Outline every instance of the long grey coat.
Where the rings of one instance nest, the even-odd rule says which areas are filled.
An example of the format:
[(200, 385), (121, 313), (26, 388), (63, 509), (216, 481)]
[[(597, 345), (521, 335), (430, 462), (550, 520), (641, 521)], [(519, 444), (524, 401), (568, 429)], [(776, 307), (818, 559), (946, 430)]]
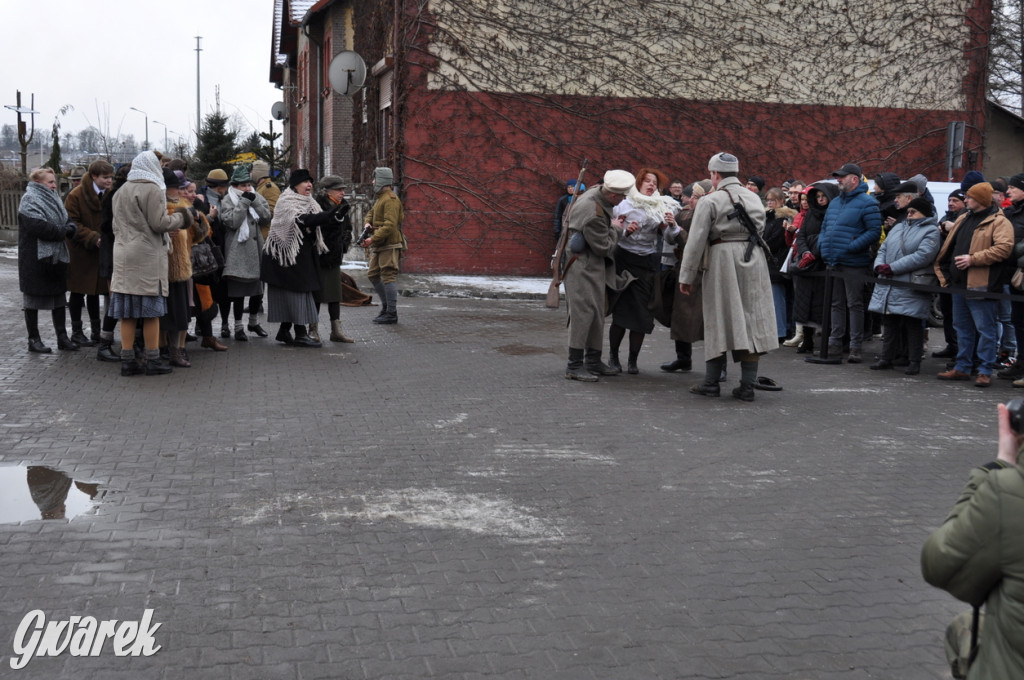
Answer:
[[(893, 227), (880, 247), (873, 265), (889, 264), (893, 272), (892, 280), (910, 281), (912, 272), (924, 268), (931, 269), (940, 247), (940, 237), (935, 217), (927, 217), (911, 223), (904, 221)], [(932, 294), (919, 292), (910, 289), (876, 283), (869, 305), (869, 310), (877, 313), (899, 315), (927, 320), (930, 314)]]
[[(230, 190), (220, 200), (219, 215), (225, 230), (224, 245), (225, 265), (222, 276), (248, 281), (260, 279), (260, 267), (261, 255), (264, 242), (260, 226), (269, 225), (271, 218), (271, 211), (265, 198), (257, 193), (254, 201), (238, 196), (234, 196)], [(250, 204), (260, 218), (256, 221), (250, 220), (249, 238), (241, 243), (238, 242), (239, 231), (249, 215)]]
[(113, 273), (110, 288), (112, 292), (144, 296), (166, 296), (168, 292), (168, 238), (165, 233), (175, 229), (186, 228), (192, 223), (189, 215), (181, 213), (168, 214), (166, 195), (156, 184), (147, 181), (134, 180), (125, 183), (113, 196), (113, 229), (115, 236), (113, 251)]
[[(733, 176), (721, 180), (716, 190), (700, 199), (694, 212), (688, 239), (682, 255), (679, 282), (693, 285), (700, 276), (703, 282), (703, 304), (705, 360), (711, 360), (730, 350), (743, 350), (759, 354), (778, 348), (778, 342), (774, 308), (767, 262), (763, 251), (756, 248), (748, 262), (743, 262), (749, 234), (738, 220), (726, 216), (733, 211), (733, 199), (741, 202), (761, 234), (765, 225), (765, 210), (757, 195), (747, 189)], [(708, 253), (706, 272), (701, 268), (706, 249)], [(726, 242), (711, 245), (717, 239)]]
[(575, 232), (582, 232), (587, 244), (566, 272), (564, 281), (569, 318), (569, 348), (602, 349), (604, 318), (610, 308), (607, 299), (607, 291), (620, 292), (636, 277), (628, 272), (616, 276), (613, 254), (620, 233), (611, 223), (613, 206), (603, 197), (598, 186), (578, 197), (570, 208), (566, 224), (570, 236)]

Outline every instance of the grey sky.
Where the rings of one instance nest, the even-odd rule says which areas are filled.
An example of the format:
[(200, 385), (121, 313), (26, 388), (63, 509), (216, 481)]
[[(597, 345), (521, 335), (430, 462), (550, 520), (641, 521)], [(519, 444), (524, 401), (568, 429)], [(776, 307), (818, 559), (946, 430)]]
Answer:
[[(200, 104), (203, 117), (215, 109), (215, 87), (219, 85), (221, 110), (227, 115), (240, 114), (242, 126), (267, 131), (271, 106), (283, 96), (268, 80), (272, 41), (273, 0), (179, 0), (170, 3), (151, 0), (102, 0), (93, 3), (80, 0), (0, 0), (4, 28), (3, 47), (8, 60), (0, 77), (0, 105), (15, 105), (17, 89), (22, 92), (22, 106), (28, 106), (35, 93), (36, 128), (48, 130), (61, 107), (70, 103), (75, 109), (61, 119), (62, 132), (76, 132), (93, 124), (106, 134), (133, 134), (140, 145), (145, 137), (145, 117), (131, 106), (148, 113), (150, 145), (162, 150), (166, 126), (171, 146), (177, 141), (177, 133), (193, 142), (196, 117), (196, 35), (202, 35)], [(0, 124), (16, 124), (15, 112), (0, 108)]]

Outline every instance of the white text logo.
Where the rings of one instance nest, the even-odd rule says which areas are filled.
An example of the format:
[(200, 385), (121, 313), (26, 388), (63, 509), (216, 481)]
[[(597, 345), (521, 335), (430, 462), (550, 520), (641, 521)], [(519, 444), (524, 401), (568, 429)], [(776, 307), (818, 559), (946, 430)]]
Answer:
[(54, 657), (67, 652), (72, 656), (99, 656), (108, 638), (112, 640), (113, 650), (116, 656), (150, 656), (160, 650), (161, 646), (155, 644), (154, 635), (163, 623), (151, 624), (153, 609), (145, 609), (141, 622), (112, 620), (98, 621), (92, 616), (71, 616), (67, 621), (51, 621), (47, 623), (45, 615), (41, 610), (33, 610), (24, 617), (16, 632), (13, 649), (17, 658), (12, 658), (10, 662), (11, 668), (17, 670), (25, 667), (33, 656), (47, 656)]

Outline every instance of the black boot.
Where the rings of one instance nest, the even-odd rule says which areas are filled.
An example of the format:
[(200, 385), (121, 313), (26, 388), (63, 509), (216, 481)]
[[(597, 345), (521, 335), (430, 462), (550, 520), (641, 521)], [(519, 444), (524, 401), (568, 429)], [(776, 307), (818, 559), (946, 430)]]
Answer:
[(28, 351), (34, 353), (52, 353), (52, 349), (44, 344), (39, 337), (28, 337)]
[(661, 364), (660, 368), (662, 371), (671, 372), (677, 371), (688, 372), (692, 370), (692, 347), (691, 343), (680, 341), (675, 341), (676, 358), (674, 361)]
[(387, 316), (388, 312), (388, 307), (386, 291), (383, 283), (379, 279), (370, 282), (378, 296), (382, 307), (380, 312), (372, 321), (375, 323), (380, 323), (380, 320)]
[(618, 349), (610, 349), (609, 354), (609, 359), (608, 366), (615, 370), (617, 374), (622, 372), (622, 367), (618, 355)]
[(77, 327), (73, 325), (72, 333), (70, 339), (81, 347), (88, 347), (95, 346), (96, 343), (92, 341), (89, 337), (84, 334), (82, 325), (80, 323)]
[(743, 401), (750, 402), (754, 401), (755, 397), (754, 390), (752, 383), (741, 381), (740, 385), (732, 390), (732, 396)]
[(596, 349), (587, 348), (584, 353), (584, 366), (587, 371), (596, 376), (605, 375), (605, 376), (616, 375), (621, 372), (621, 369), (616, 369), (611, 366), (606, 364), (601, 361), (601, 351)]
[(712, 397), (720, 397), (720, 386), (717, 381), (713, 383), (704, 383), (692, 386), (690, 390), (691, 393), (703, 396)]
[(569, 348), (569, 357), (565, 375), (566, 379), (588, 382), (594, 382), (598, 381), (598, 377), (594, 375), (584, 367), (584, 350), (576, 348)]
[(101, 321), (98, 319), (92, 320), (91, 318), (90, 322), (91, 332), (90, 338), (93, 342), (95, 346), (98, 344), (101, 338)]
[(811, 327), (804, 327), (804, 332), (803, 341), (797, 349), (797, 354), (810, 354), (814, 352), (814, 341), (815, 329)]
[(377, 319), (374, 319), (374, 323), (385, 325), (397, 324), (398, 320), (397, 309), (397, 285), (394, 283), (388, 283), (383, 285), (386, 297), (387, 312)]
[(294, 345), (294, 339), (291, 332), (291, 324), (286, 325), (282, 323), (276, 335), (276, 340), (287, 345)]
[(144, 372), (144, 367), (137, 359), (133, 348), (126, 350), (122, 349), (120, 357), (121, 365), (121, 374), (124, 378), (140, 374)]
[(117, 362), (121, 360), (121, 357), (112, 350), (112, 339), (106, 339), (101, 336), (97, 345), (97, 360), (107, 362)]
[(161, 360), (159, 350), (150, 350), (146, 349), (146, 354), (145, 373), (147, 376), (168, 374), (173, 372), (173, 368)]
[(58, 348), (61, 350), (72, 351), (76, 351), (80, 349), (80, 345), (69, 337), (67, 333), (63, 332), (58, 334)]
[(295, 337), (293, 344), (298, 347), (317, 348), (323, 347), (321, 343), (316, 341), (309, 336), (304, 325), (295, 325)]
[(627, 374), (635, 375), (639, 373), (637, 362), (638, 358), (638, 354), (633, 354), (632, 352), (628, 355), (627, 366)]

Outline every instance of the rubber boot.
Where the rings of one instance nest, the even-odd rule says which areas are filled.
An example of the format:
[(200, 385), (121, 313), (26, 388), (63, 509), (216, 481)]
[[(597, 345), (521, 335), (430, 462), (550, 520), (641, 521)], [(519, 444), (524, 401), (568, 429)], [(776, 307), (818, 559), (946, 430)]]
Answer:
[(331, 320), (331, 331), (330, 340), (333, 342), (352, 343), (356, 342), (353, 339), (345, 335), (342, 329), (342, 323), (340, 319)]
[(593, 375), (598, 376), (604, 375), (606, 376), (619, 374), (622, 371), (606, 364), (601, 361), (601, 351), (597, 349), (587, 348), (584, 353), (584, 368)]
[(594, 382), (598, 381), (598, 377), (594, 375), (584, 367), (584, 350), (577, 348), (569, 348), (569, 357), (565, 375), (566, 379), (575, 380), (586, 382)]
[(374, 319), (374, 323), (385, 325), (395, 324), (398, 322), (397, 307), (397, 285), (394, 283), (383, 284), (387, 306), (387, 312), (377, 319)]

